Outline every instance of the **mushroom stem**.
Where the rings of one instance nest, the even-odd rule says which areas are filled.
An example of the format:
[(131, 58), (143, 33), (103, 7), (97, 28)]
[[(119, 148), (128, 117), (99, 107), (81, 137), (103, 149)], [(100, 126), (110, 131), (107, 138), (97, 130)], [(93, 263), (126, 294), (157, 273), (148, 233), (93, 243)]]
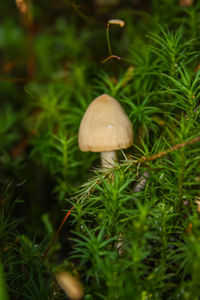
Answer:
[(114, 164), (117, 160), (116, 152), (114, 151), (111, 151), (107, 152), (101, 152), (101, 159), (102, 167), (105, 168), (112, 168)]

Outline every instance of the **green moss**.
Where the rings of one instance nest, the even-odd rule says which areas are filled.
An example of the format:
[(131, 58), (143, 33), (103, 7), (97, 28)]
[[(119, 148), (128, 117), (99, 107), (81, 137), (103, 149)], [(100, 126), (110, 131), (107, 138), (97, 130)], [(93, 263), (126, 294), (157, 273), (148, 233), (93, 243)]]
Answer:
[[(84, 299), (142, 299), (173, 299), (187, 300), (199, 298), (200, 266), (199, 262), (200, 244), (199, 192), (200, 182), (200, 138), (199, 111), (200, 81), (199, 60), (200, 4), (196, 2), (190, 6), (181, 6), (176, 0), (153, 1), (93, 1), (86, 4), (62, 0), (50, 3), (42, 1), (25, 2), (26, 13), (20, 12), (20, 6), (1, 3), (2, 23), (0, 30), (0, 50), (1, 72), (0, 80), (1, 98), (0, 125), (0, 259), (0, 299), (22, 299), (66, 299), (65, 295), (55, 282), (54, 275), (58, 270), (69, 271), (83, 283), (85, 294)], [(78, 131), (80, 122), (87, 107), (94, 98), (104, 92), (115, 97), (124, 108), (133, 126), (134, 145), (128, 149), (118, 152), (118, 162), (112, 169), (106, 171), (100, 170), (100, 153), (81, 152), (78, 147)], [(109, 20), (119, 18), (125, 20), (125, 28), (114, 24), (109, 27), (110, 52), (122, 59), (111, 58), (104, 62), (109, 55), (106, 37), (106, 25)], [(64, 225), (59, 227), (63, 219), (71, 209)]]

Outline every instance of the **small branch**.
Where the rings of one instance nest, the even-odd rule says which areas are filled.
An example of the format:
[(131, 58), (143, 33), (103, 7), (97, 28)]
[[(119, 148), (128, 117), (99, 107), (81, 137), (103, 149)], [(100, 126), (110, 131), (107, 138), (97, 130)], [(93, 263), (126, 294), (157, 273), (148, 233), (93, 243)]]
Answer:
[(64, 224), (74, 208), (73, 205), (72, 207), (67, 213), (61, 223), (52, 240), (47, 249), (42, 257), (43, 261), (44, 260), (50, 249), (54, 243), (60, 232)]
[(195, 138), (183, 143), (178, 144), (162, 152), (156, 154), (149, 157), (143, 156), (139, 159), (138, 158), (137, 162), (142, 163), (148, 161), (152, 161), (161, 157), (165, 156), (169, 153), (174, 151), (178, 149), (197, 142), (200, 141), (200, 136), (199, 136)]

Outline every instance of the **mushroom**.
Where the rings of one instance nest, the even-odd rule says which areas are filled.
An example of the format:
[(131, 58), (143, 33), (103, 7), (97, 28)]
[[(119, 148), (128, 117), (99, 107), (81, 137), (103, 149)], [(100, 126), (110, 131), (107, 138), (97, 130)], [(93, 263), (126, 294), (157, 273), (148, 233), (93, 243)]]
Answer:
[(71, 275), (69, 272), (64, 271), (56, 274), (56, 280), (59, 285), (68, 297), (72, 300), (78, 300), (82, 299), (84, 292), (83, 293), (83, 288), (81, 284), (78, 280), (78, 279)]
[(103, 94), (92, 101), (88, 107), (81, 121), (79, 130), (78, 139), (79, 147), (81, 151), (101, 152), (101, 160), (103, 168), (111, 168), (116, 160), (116, 155), (115, 150), (124, 149), (129, 147), (133, 142), (133, 134), (132, 125), (123, 109), (117, 100), (107, 94)]

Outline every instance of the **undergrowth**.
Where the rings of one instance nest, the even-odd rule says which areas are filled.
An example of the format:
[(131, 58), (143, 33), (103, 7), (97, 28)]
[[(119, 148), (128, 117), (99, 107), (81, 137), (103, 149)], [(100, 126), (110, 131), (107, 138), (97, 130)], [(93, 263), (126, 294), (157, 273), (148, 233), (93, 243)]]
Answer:
[[(3, 15), (0, 31), (1, 89), (0, 133), (0, 181), (1, 185), (0, 208), (0, 299), (63, 299), (67, 297), (56, 282), (55, 277), (59, 271), (69, 271), (82, 283), (85, 299), (126, 300), (166, 299), (197, 300), (200, 296), (200, 172), (200, 119), (199, 97), (200, 93), (199, 41), (200, 23), (200, 5), (197, 1), (188, 7), (171, 0), (145, 2), (129, 1), (95, 1), (86, 5), (61, 0), (58, 4), (30, 1), (17, 1), (11, 5), (4, 1), (0, 5), (1, 11), (9, 10), (10, 14)], [(118, 161), (113, 168), (105, 171), (101, 169), (99, 153), (81, 152), (77, 141), (79, 125), (87, 106), (95, 97), (105, 93), (116, 98), (124, 108), (133, 126), (134, 142), (130, 149), (118, 151)], [(105, 60), (109, 55), (106, 43), (106, 25), (109, 19), (121, 19), (126, 22), (124, 28), (111, 24), (109, 30), (112, 54), (119, 57)], [(57, 229), (68, 211), (67, 220)], [(24, 2), (25, 12), (21, 7)]]

